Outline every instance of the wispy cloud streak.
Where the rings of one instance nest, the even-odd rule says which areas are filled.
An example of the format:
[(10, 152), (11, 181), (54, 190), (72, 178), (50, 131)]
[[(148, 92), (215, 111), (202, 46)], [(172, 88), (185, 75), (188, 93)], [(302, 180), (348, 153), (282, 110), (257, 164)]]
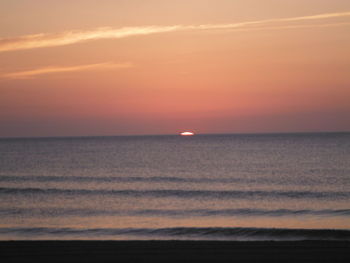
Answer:
[[(344, 23), (340, 23), (320, 24), (311, 24), (299, 25), (295, 25), (275, 26), (271, 26), (257, 27), (241, 28), (233, 29), (231, 30), (238, 31), (250, 31), (267, 30), (275, 30), (288, 29), (307, 28), (320, 28), (331, 27), (346, 26), (350, 26), (350, 22), (342, 22)], [(230, 28), (227, 29), (230, 30)]]
[[(0, 52), (48, 47), (61, 46), (82, 42), (101, 39), (114, 39), (125, 38), (135, 36), (181, 31), (196, 30), (234, 29), (250, 29), (257, 30), (253, 26), (262, 26), (258, 29), (265, 30), (270, 28), (268, 27), (263, 27), (271, 23), (286, 22), (308, 21), (313, 20), (321, 20), (333, 18), (346, 17), (350, 17), (350, 12), (342, 12), (340, 13), (329, 13), (316, 15), (284, 18), (270, 19), (227, 24), (184, 25), (162, 26), (125, 27), (125, 28), (114, 29), (109, 27), (102, 28), (86, 31), (70, 31), (54, 34), (43, 34), (27, 35), (14, 38), (0, 39)], [(286, 25), (286, 28), (293, 28), (290, 26)], [(329, 24), (324, 25), (329, 27)], [(294, 28), (298, 27), (297, 24)]]
[(15, 72), (0, 75), (1, 78), (18, 79), (23, 79), (36, 77), (36, 76), (40, 75), (56, 73), (69, 72), (83, 71), (92, 70), (115, 69), (127, 68), (132, 67), (132, 63), (123, 63), (119, 64), (113, 63), (99, 63), (97, 64), (91, 64), (66, 67), (50, 67), (40, 68), (32, 70)]
[(114, 39), (130, 37), (130, 36), (147, 35), (157, 33), (176, 31), (181, 29), (181, 26), (150, 26), (148, 27), (127, 27), (118, 29), (114, 29), (106, 27), (88, 31), (67, 31), (62, 33), (54, 34), (44, 34), (28, 35), (10, 39), (0, 39), (0, 52), (16, 50), (38, 48), (47, 47), (62, 46), (82, 42), (91, 40), (106, 39)]

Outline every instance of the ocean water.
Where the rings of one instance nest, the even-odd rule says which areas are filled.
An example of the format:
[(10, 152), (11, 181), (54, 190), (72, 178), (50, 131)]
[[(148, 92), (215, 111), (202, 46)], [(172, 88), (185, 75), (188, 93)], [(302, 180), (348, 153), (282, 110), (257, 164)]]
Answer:
[(198, 135), (189, 137), (177, 136), (141, 136), (50, 138), (24, 138), (0, 139), (0, 240), (45, 239), (81, 239), (126, 240), (160, 239), (199, 240), (302, 240), (307, 239), (350, 240), (350, 133), (303, 134)]

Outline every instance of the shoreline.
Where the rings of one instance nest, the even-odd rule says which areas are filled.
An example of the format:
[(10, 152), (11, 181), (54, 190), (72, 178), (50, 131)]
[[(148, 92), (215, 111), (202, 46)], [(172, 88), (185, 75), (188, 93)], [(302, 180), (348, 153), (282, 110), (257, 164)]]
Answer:
[(207, 241), (178, 241), (172, 240), (160, 241), (156, 240), (142, 241), (132, 240), (128, 241), (64, 240), (60, 241), (52, 240), (46, 240), (38, 241), (0, 241), (0, 256), (1, 262), (24, 262), (30, 260), (37, 262), (150, 262), (166, 262), (170, 261), (181, 262), (225, 262), (229, 261), (246, 262), (350, 262), (350, 241), (326, 241), (322, 240), (316, 241)]

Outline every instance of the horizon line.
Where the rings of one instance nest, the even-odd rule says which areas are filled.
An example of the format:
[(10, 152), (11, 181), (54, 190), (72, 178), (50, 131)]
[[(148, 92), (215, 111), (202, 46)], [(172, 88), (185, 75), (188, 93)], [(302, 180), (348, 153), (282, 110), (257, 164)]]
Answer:
[[(176, 136), (183, 137), (178, 133), (154, 134), (131, 134), (109, 135), (60, 135), (54, 136), (56, 135), (40, 136), (0, 136), (0, 140), (7, 139), (54, 139), (63, 138), (61, 139), (68, 138), (87, 138), (110, 137), (140, 137), (163, 136)], [(216, 135), (277, 135), (300, 134), (329, 134), (350, 133), (350, 130), (346, 130), (342, 131), (292, 131), (284, 132), (280, 131), (268, 132), (236, 132), (214, 133), (195, 133), (193, 137), (199, 136)]]

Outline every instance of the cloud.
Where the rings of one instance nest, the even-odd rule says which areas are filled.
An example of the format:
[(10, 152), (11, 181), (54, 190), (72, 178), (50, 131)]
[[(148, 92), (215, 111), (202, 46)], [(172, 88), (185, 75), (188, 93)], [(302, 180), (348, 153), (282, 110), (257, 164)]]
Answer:
[(8, 73), (1, 75), (0, 76), (1, 78), (18, 79), (32, 78), (39, 75), (50, 74), (55, 73), (68, 72), (85, 71), (90, 70), (117, 69), (133, 67), (131, 63), (125, 63), (117, 64), (109, 62), (108, 63), (88, 64), (75, 66), (65, 67), (48, 67), (35, 69), (33, 70), (23, 71)]
[[(304, 21), (317, 20), (321, 20), (333, 18), (346, 17), (350, 16), (350, 12), (343, 12), (341, 13), (329, 13), (316, 15), (284, 18), (270, 19), (227, 24), (182, 25), (162, 26), (123, 27), (123, 28), (115, 29), (108, 27), (85, 31), (70, 31), (54, 34), (43, 34), (27, 35), (14, 38), (0, 39), (0, 52), (49, 47), (61, 46), (88, 41), (102, 39), (114, 39), (125, 38), (135, 36), (181, 31), (196, 30), (238, 29), (251, 29), (255, 30), (257, 29), (250, 26), (263, 26), (258, 28), (265, 31), (269, 27), (262, 27), (271, 23)], [(332, 25), (340, 25), (339, 23)], [(325, 24), (325, 26), (329, 26), (329, 24)]]
[(147, 27), (127, 27), (118, 29), (106, 28), (99, 28), (94, 30), (86, 31), (67, 31), (62, 33), (54, 34), (40, 34), (23, 36), (15, 38), (9, 39), (0, 39), (0, 52), (25, 49), (60, 46), (72, 44), (91, 40), (106, 39), (113, 39), (124, 38), (132, 36), (143, 35), (147, 35), (157, 33), (169, 32), (179, 30), (181, 26), (151, 26)]
[[(307, 28), (315, 28), (320, 27), (318, 28), (330, 27), (345, 26), (349, 26), (350, 24), (350, 22), (347, 23), (345, 22), (341, 23), (337, 23), (325, 24), (317, 24), (297, 25), (293, 25), (277, 26), (257, 27), (241, 28), (233, 29), (231, 30), (238, 31), (247, 31), (265, 30), (275, 30), (288, 29)], [(230, 30), (230, 28), (227, 29)]]

